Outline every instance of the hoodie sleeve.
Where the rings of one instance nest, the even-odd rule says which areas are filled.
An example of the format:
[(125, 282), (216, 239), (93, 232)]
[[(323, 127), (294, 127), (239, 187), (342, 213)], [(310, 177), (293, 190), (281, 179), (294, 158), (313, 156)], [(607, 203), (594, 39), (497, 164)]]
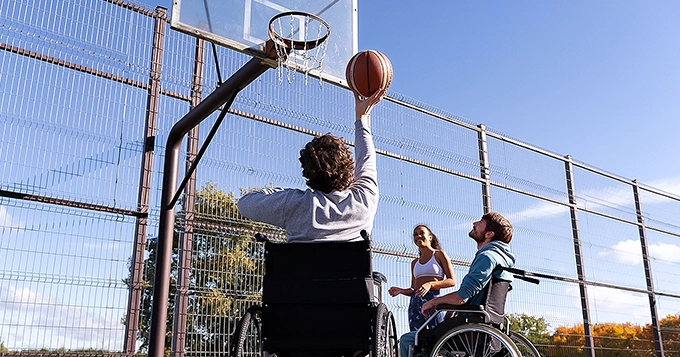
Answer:
[(473, 261), (468, 272), (463, 279), (459, 289), (458, 289), (457, 293), (466, 303), (471, 298), (480, 293), (491, 278), (493, 270), (496, 266), (495, 260), (491, 259), (490, 252), (479, 252)]
[(243, 216), (252, 220), (272, 224), (281, 227), (285, 227), (286, 219), (286, 207), (289, 195), (291, 190), (287, 190), (279, 188), (272, 189), (268, 188), (262, 190), (249, 192), (240, 198), (237, 204), (239, 211)]

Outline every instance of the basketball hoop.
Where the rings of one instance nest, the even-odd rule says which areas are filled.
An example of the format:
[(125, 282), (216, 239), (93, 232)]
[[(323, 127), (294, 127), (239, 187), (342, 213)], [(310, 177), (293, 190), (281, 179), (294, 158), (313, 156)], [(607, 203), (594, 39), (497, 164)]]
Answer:
[(311, 70), (322, 71), (322, 67), (330, 34), (330, 25), (324, 20), (316, 15), (300, 11), (281, 12), (269, 21), (269, 36), (273, 45), (273, 52), (271, 47), (266, 49), (266, 55), (276, 61), (279, 77), (279, 82), (282, 82), (284, 66), (287, 70), (288, 81), (292, 83), (294, 78), (291, 74), (291, 70), (304, 71), (306, 80)]

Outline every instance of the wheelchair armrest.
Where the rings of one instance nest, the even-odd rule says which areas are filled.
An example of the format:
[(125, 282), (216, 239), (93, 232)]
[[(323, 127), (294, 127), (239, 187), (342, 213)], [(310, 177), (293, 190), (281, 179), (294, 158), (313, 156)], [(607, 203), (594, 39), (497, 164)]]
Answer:
[(366, 241), (370, 241), (371, 240), (370, 236), (367, 232), (366, 230), (361, 230), (360, 233), (361, 237)]
[(436, 310), (447, 311), (451, 311), (482, 312), (484, 311), (484, 306), (482, 305), (465, 305), (467, 304), (462, 305), (444, 304), (440, 304), (435, 307)]
[(509, 273), (513, 274), (513, 277), (530, 283), (537, 284), (537, 286), (540, 282), (540, 280), (532, 276), (536, 276), (536, 274), (520, 269), (516, 268), (504, 267), (498, 267), (497, 269), (508, 271)]
[(380, 285), (383, 283), (387, 283), (388, 280), (387, 279), (385, 275), (379, 272), (375, 271), (373, 271), (372, 274), (373, 280), (375, 285)]
[(259, 232), (255, 234), (255, 240), (258, 242), (265, 243), (269, 243), (270, 241), (270, 240), (267, 236)]
[(490, 323), (491, 317), (489, 313), (485, 309), (484, 305), (456, 305), (443, 304), (436, 306), (435, 310), (445, 312), (445, 319), (449, 318), (477, 316), (481, 317), (484, 323)]

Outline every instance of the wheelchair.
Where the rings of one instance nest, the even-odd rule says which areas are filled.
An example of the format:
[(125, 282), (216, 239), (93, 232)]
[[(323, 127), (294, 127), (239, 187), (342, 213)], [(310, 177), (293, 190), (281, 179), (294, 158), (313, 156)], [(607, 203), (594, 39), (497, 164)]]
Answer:
[(257, 356), (298, 357), (352, 357), (356, 356), (393, 357), (398, 356), (398, 341), (394, 316), (382, 301), (382, 284), (387, 282), (385, 276), (372, 270), (371, 243), (368, 233), (361, 231), (364, 241), (352, 242), (303, 243), (285, 244), (271, 242), (262, 235), (256, 235), (257, 240), (265, 242), (265, 273), (262, 288), (262, 305), (251, 306), (241, 318), (234, 333), (230, 350), (232, 357)]
[[(416, 333), (415, 344), (409, 352), (410, 356), (403, 357), (540, 357), (538, 350), (525, 336), (509, 330), (509, 320), (504, 316), (505, 303), (507, 294), (511, 289), (510, 283), (493, 277), (483, 290), (485, 298), (482, 305), (438, 305), (435, 311), (426, 322)], [(498, 268), (509, 271), (515, 278), (537, 284), (540, 280), (530, 277), (531, 273), (516, 268)], [(433, 328), (428, 328), (428, 323), (439, 314), (445, 314), (444, 320)]]

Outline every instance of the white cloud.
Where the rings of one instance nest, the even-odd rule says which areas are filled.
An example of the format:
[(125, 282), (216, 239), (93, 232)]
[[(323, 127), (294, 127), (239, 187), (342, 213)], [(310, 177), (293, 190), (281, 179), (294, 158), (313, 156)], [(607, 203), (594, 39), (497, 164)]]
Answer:
[(645, 295), (633, 293), (616, 289), (593, 286), (588, 286), (587, 288), (591, 312), (591, 318), (593, 323), (624, 323), (628, 322), (641, 325), (647, 324), (651, 322), (649, 303), (648, 297)]
[[(64, 302), (55, 297), (26, 288), (5, 285), (0, 287), (0, 334), (6, 347), (11, 349), (42, 348), (55, 349), (59, 348), (74, 349), (83, 349), (87, 348), (111, 350), (115, 351), (121, 349), (124, 333), (124, 327), (120, 322), (123, 311), (115, 309), (107, 309), (103, 310), (99, 307), (90, 307), (76, 305), (71, 301)], [(63, 298), (70, 300), (67, 296)]]
[[(612, 207), (629, 207), (634, 211), (634, 201), (633, 192), (630, 186), (617, 184), (618, 185), (587, 190), (580, 190), (576, 189), (577, 202), (580, 207), (586, 207), (592, 210), (605, 210)], [(544, 218), (568, 213), (568, 209), (563, 206), (546, 202), (541, 202), (535, 205), (518, 212), (506, 216), (511, 222)], [(667, 178), (653, 181), (644, 185), (663, 191), (680, 196), (680, 178)], [(662, 204), (670, 201), (670, 199), (658, 195), (656, 200), (644, 203), (647, 204)]]
[[(628, 322), (641, 325), (649, 324), (651, 321), (648, 296), (610, 288), (594, 286), (586, 286), (591, 316), (591, 323), (626, 323)], [(572, 307), (580, 312), (581, 308), (580, 301), (580, 289), (576, 286), (570, 285), (565, 288), (565, 295), (573, 297), (567, 300), (573, 303)], [(573, 324), (579, 324), (583, 321), (578, 321)]]
[(626, 240), (618, 242), (608, 250), (602, 251), (598, 253), (598, 256), (605, 259), (610, 259), (623, 264), (634, 265), (638, 265), (642, 263), (642, 254), (639, 240)]
[(651, 182), (647, 185), (657, 189), (680, 196), (680, 178), (666, 178), (664, 179), (659, 179)]
[(4, 206), (0, 205), (0, 227), (12, 229), (21, 229), (23, 225), (23, 222), (18, 221), (12, 217), (12, 216), (7, 210)]
[(661, 260), (659, 261), (674, 263), (680, 263), (680, 246), (672, 244), (664, 243), (656, 243), (649, 246), (649, 253), (651, 258)]
[(520, 222), (533, 219), (537, 219), (547, 217), (556, 216), (568, 213), (568, 209), (563, 206), (547, 202), (543, 202), (536, 205), (520, 211), (509, 214), (505, 217), (511, 222)]
[[(610, 259), (619, 263), (631, 265), (640, 265), (642, 262), (642, 252), (639, 240), (626, 240), (617, 242), (614, 246), (607, 250), (599, 252), (598, 256), (606, 259)], [(650, 259), (656, 259), (663, 262), (676, 263), (680, 263), (680, 246), (666, 243), (660, 242), (648, 246)]]

